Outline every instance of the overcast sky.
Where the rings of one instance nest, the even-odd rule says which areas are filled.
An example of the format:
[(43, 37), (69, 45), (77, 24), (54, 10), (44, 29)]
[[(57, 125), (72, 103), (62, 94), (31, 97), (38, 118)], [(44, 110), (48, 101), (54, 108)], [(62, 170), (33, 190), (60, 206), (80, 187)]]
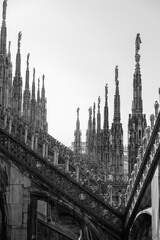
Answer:
[(18, 31), (22, 32), (21, 50), (22, 56), (22, 67), (23, 87), (24, 85), (27, 53), (30, 53), (30, 87), (32, 82), (33, 68), (36, 67), (36, 80), (44, 74), (47, 99), (49, 133), (65, 145), (69, 146), (74, 139), (74, 132), (76, 124), (76, 108), (80, 107), (80, 122), (82, 133), (82, 140), (85, 141), (86, 130), (88, 123), (88, 109), (96, 101), (96, 108), (99, 95), (101, 99), (102, 127), (103, 125), (104, 100), (105, 92), (105, 84), (108, 83), (109, 93), (109, 119), (111, 127), (113, 119), (113, 106), (115, 90), (115, 66), (118, 65), (119, 71), (119, 80), (121, 103), (121, 119), (124, 131), (124, 143), (127, 143), (127, 132), (128, 116), (131, 111), (131, 107), (133, 95), (133, 76), (135, 68), (135, 42), (136, 34), (140, 33), (142, 42), (140, 51), (141, 59), (142, 88), (143, 102), (143, 111), (147, 116), (147, 124), (150, 124), (149, 118), (150, 114), (154, 112), (154, 104), (155, 100), (159, 100), (158, 89), (160, 86), (160, 0), (33, 0), (8, 0), (7, 13), (7, 30), (8, 36), (7, 40), (11, 40), (11, 48), (13, 67), (15, 67), (15, 56), (17, 49), (17, 43)]

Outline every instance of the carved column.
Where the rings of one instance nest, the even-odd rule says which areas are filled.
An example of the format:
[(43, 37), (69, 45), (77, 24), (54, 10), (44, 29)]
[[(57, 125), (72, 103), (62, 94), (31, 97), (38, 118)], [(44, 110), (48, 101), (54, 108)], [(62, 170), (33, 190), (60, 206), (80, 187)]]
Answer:
[(45, 153), (45, 157), (48, 158), (48, 149), (49, 143), (46, 139), (46, 146)]
[(22, 122), (20, 122), (19, 127), (19, 132), (20, 132), (19, 136), (19, 140), (22, 141), (23, 137), (23, 126)]
[(68, 173), (69, 171), (69, 156), (66, 156), (65, 161), (65, 173)]
[(39, 136), (37, 132), (35, 135), (35, 150), (39, 149), (38, 148), (38, 136)]
[(7, 126), (7, 113), (5, 113), (4, 120), (4, 130)]
[(12, 118), (10, 118), (9, 123), (9, 134), (11, 134), (12, 128)]
[(54, 149), (54, 164), (55, 166), (58, 165), (58, 158), (59, 152), (58, 147), (55, 146)]
[(37, 223), (37, 199), (35, 197), (31, 196), (30, 204), (29, 209), (29, 214), (28, 229), (28, 237), (27, 239), (29, 240), (36, 239)]
[(25, 125), (25, 140), (24, 138), (25, 144), (27, 144), (28, 131), (28, 127), (29, 126)]
[(45, 149), (46, 141), (47, 140), (43, 139), (43, 145), (42, 156), (44, 159), (45, 155)]
[(88, 169), (86, 173), (87, 177), (87, 186), (89, 189), (90, 185), (90, 171)]
[(47, 206), (47, 222), (51, 222), (52, 218), (51, 220), (51, 205), (48, 201)]
[(100, 197), (101, 195), (101, 188), (102, 182), (101, 178), (98, 178), (97, 182), (98, 180), (98, 191)]
[(31, 148), (33, 151), (34, 147), (34, 133), (32, 133), (31, 138)]
[(79, 182), (79, 165), (80, 165), (77, 161), (76, 166), (76, 181)]

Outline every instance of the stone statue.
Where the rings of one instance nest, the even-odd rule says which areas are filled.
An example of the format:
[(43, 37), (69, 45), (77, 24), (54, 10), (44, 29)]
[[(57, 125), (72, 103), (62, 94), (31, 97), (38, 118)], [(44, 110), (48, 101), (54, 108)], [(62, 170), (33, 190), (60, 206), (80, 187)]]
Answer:
[(138, 54), (138, 52), (140, 49), (140, 44), (142, 43), (141, 40), (139, 32), (136, 37), (135, 46), (136, 50), (136, 54)]
[(80, 108), (78, 106), (77, 111), (77, 118), (79, 118), (79, 112)]
[(115, 71), (115, 79), (117, 82), (118, 78), (118, 66), (116, 66)]
[(22, 33), (20, 31), (18, 34), (18, 48), (20, 48), (20, 43), (22, 35)]
[(101, 100), (99, 95), (98, 100), (98, 109), (100, 109), (100, 102)]
[(29, 61), (30, 53), (28, 53), (27, 56), (27, 68), (29, 65)]
[(108, 93), (108, 84), (106, 84), (105, 89), (105, 94), (107, 97)]
[(2, 13), (3, 17), (3, 20), (7, 19), (6, 18), (6, 12), (7, 4), (7, 0), (4, 0), (3, 3), (3, 15)]

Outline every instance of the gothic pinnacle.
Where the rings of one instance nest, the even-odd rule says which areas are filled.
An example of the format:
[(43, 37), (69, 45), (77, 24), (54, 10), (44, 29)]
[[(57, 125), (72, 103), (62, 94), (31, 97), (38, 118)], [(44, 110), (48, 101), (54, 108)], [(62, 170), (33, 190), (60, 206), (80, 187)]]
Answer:
[(115, 78), (116, 86), (116, 90), (119, 90), (117, 89), (119, 84), (118, 77), (118, 66), (116, 66), (115, 71)]
[(37, 97), (37, 103), (40, 104), (40, 79), (38, 77), (38, 84)]
[(11, 41), (9, 41), (8, 46), (8, 54), (10, 54), (11, 45)]
[(120, 100), (119, 91), (119, 87), (118, 72), (118, 66), (116, 66), (115, 71), (115, 83), (116, 87), (115, 90), (114, 105), (114, 122), (120, 122)]
[(32, 89), (32, 99), (35, 100), (35, 68), (33, 68), (33, 76)]
[(45, 75), (43, 73), (42, 80), (42, 86), (41, 93), (41, 97), (44, 101), (45, 97), (45, 90), (44, 83)]
[(29, 58), (30, 54), (28, 52), (27, 57), (26, 65), (27, 63), (26, 74), (26, 78), (25, 89), (28, 90), (29, 90)]
[(16, 71), (15, 75), (17, 76), (21, 76), (21, 62), (20, 47), (20, 43), (22, 35), (20, 31), (18, 34), (18, 48), (16, 58)]

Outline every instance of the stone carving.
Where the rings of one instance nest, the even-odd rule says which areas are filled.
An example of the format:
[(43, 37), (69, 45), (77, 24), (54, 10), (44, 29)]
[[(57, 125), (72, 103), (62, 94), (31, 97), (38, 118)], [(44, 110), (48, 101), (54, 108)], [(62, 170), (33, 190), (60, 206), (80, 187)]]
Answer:
[(27, 56), (27, 68), (29, 65), (29, 61), (30, 53), (28, 53)]
[(115, 71), (115, 79), (117, 82), (118, 78), (118, 66), (116, 66)]
[(18, 34), (18, 48), (20, 48), (20, 42), (22, 37), (22, 33), (20, 31)]
[(135, 45), (136, 53), (137, 55), (140, 49), (140, 44), (142, 43), (139, 32), (136, 37)]
[(2, 12), (3, 20), (7, 19), (6, 18), (6, 12), (7, 4), (7, 0), (4, 0), (3, 3), (3, 14)]

